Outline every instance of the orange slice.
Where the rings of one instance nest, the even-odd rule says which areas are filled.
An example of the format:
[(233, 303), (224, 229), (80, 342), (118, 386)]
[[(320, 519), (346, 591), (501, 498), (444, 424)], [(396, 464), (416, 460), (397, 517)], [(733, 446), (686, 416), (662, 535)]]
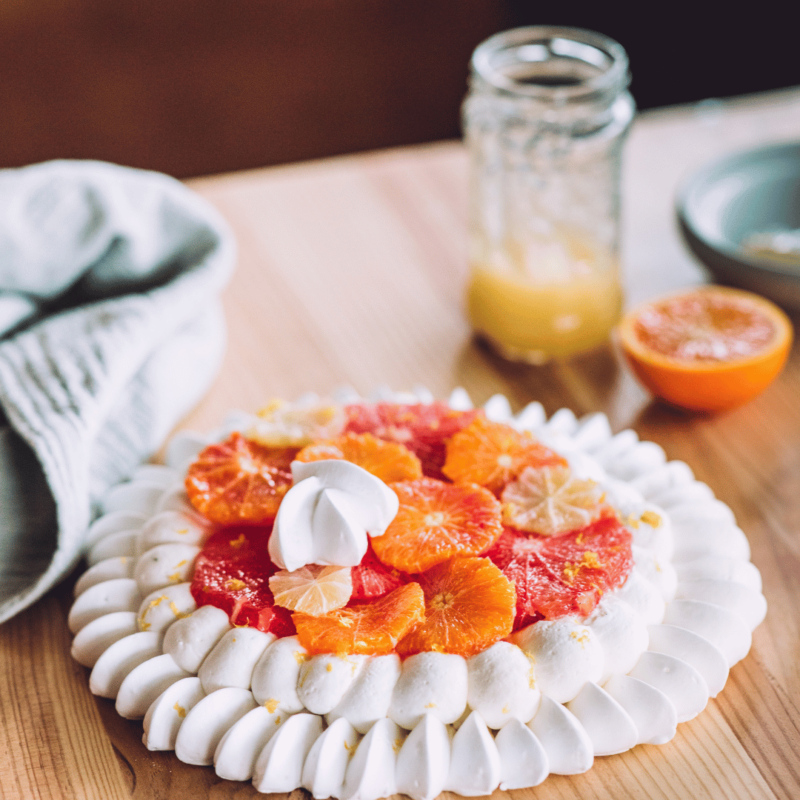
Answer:
[(293, 614), (292, 619), (296, 627), (299, 641), (311, 655), (329, 653), (339, 655), (361, 654), (368, 655), (384, 655), (392, 652), (401, 638), (425, 618), (425, 597), (418, 583), (409, 583), (382, 597), (367, 604), (339, 609), (322, 616), (313, 616), (302, 613)]
[(734, 407), (748, 401), (768, 386), (780, 372), (787, 358), (793, 338), (793, 328), (788, 318), (775, 304), (757, 295), (736, 289), (708, 286), (646, 303), (625, 316), (619, 327), (619, 337), (622, 349), (636, 376), (655, 395), (676, 406), (698, 411), (718, 411)]
[(568, 467), (525, 468), (517, 480), (507, 485), (502, 495), (503, 515), (506, 522), (519, 530), (549, 536), (565, 533), (584, 527), (598, 519), (606, 508), (603, 504), (604, 493), (596, 481), (579, 479), (573, 475)]
[(226, 441), (206, 447), (189, 468), (185, 481), (185, 487), (192, 505), (210, 521), (222, 524), (264, 524), (275, 518), (281, 500), (292, 484), (290, 465), (297, 452), (297, 448), (266, 448), (235, 433)]
[(294, 571), (281, 570), (269, 578), (269, 587), (273, 594), (276, 605), (296, 611), (315, 616), (320, 616), (346, 605), (352, 594), (353, 586), (350, 567), (308, 565)]
[(445, 562), (418, 576), (425, 598), (425, 620), (402, 639), (396, 650), (404, 656), (426, 651), (450, 653), (468, 657), (480, 652), (511, 633), (516, 612), (516, 594), (514, 586), (489, 559), (474, 557), (457, 557)]
[(417, 480), (391, 484), (399, 499), (399, 511), (383, 535), (370, 539), (377, 558), (385, 565), (409, 573), (422, 572), (456, 555), (477, 555), (492, 545), (502, 532), (501, 507), (496, 498), (488, 491), (474, 484), (458, 485), (449, 484), (430, 478), (422, 478)]
[(567, 464), (563, 458), (539, 442), (528, 432), (520, 432), (508, 425), (491, 421), (479, 416), (467, 427), (454, 435), (447, 445), (447, 456), (443, 469), (444, 474), (456, 483), (476, 483), (497, 494), (527, 466)]
[(387, 483), (413, 479), (423, 477), (419, 458), (401, 444), (381, 440), (369, 433), (349, 433), (329, 441), (309, 445), (299, 452), (295, 458), (299, 461), (308, 462), (329, 459), (342, 459), (356, 464)]

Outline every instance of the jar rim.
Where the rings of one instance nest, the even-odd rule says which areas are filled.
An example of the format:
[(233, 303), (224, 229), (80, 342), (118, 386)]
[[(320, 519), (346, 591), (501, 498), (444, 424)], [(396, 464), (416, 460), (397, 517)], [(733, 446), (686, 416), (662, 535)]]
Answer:
[[(612, 38), (586, 29), (562, 26), (526, 26), (498, 33), (485, 40), (474, 50), (471, 61), (472, 71), (491, 86), (504, 93), (565, 102), (585, 100), (589, 96), (603, 93), (611, 89), (622, 91), (630, 81), (628, 56), (625, 49)], [(598, 73), (569, 85), (547, 85), (521, 81), (502, 71), (504, 55), (505, 65), (544, 62), (548, 57), (559, 56), (584, 62), (599, 69)]]

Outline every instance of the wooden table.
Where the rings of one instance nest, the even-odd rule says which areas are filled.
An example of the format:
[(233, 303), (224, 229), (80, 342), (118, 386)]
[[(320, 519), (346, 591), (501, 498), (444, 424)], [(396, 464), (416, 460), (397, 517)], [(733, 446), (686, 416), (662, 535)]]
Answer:
[[(588, 356), (539, 368), (504, 364), (473, 342), (461, 308), (465, 279), (466, 157), (459, 143), (448, 143), (196, 180), (190, 185), (216, 205), (234, 226), (241, 248), (239, 269), (225, 296), (230, 332), (229, 354), (214, 388), (182, 427), (210, 429), (231, 406), (254, 410), (272, 397), (293, 398), (310, 389), (325, 394), (346, 383), (365, 393), (383, 384), (400, 390), (423, 384), (440, 397), (461, 384), (478, 403), (501, 391), (518, 407), (539, 399), (549, 414), (566, 405), (579, 414), (604, 410), (616, 431), (627, 426), (664, 447), (669, 457), (686, 461), (733, 510), (752, 543), (753, 560), (762, 572), (771, 613), (755, 633), (752, 653), (732, 670), (726, 689), (697, 719), (679, 726), (677, 737), (665, 747), (640, 746), (625, 754), (597, 760), (593, 769), (578, 777), (551, 776), (538, 788), (512, 794), (532, 798), (800, 798), (800, 612), (800, 347), (777, 382), (746, 407), (714, 417), (687, 416), (650, 401), (610, 347)], [(219, 781), (212, 769), (186, 766), (169, 753), (149, 753), (140, 743), (141, 723), (121, 720), (110, 702), (90, 696), (86, 670), (70, 660), (67, 620), (70, 581), (0, 629), (0, 798), (238, 798), (258, 796), (251, 785)], [(704, 162), (732, 150), (768, 142), (800, 138), (800, 90), (725, 103), (652, 111), (638, 118), (626, 150), (624, 278), (631, 303), (704, 278), (679, 241), (671, 205), (678, 180)]]

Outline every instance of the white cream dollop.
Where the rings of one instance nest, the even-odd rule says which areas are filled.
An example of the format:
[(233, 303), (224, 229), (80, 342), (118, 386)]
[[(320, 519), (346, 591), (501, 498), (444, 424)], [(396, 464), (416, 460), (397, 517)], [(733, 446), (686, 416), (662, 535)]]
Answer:
[(293, 571), (308, 564), (347, 566), (358, 566), (367, 549), (367, 536), (381, 536), (396, 515), (399, 505), (397, 495), (381, 480), (357, 465), (347, 461), (333, 459), (306, 463), (292, 462), (293, 485), (281, 503), (268, 546), (271, 560), (283, 569)]

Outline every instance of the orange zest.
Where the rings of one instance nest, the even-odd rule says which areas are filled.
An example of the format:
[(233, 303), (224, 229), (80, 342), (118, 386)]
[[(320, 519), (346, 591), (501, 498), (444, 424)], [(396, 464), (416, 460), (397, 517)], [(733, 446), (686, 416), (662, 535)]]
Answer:
[(414, 479), (422, 477), (422, 470), (419, 458), (402, 444), (384, 441), (368, 433), (348, 433), (333, 440), (311, 444), (298, 452), (296, 460), (306, 462), (330, 459), (346, 460), (356, 464), (387, 483)]
[(389, 567), (408, 573), (422, 572), (457, 555), (477, 555), (491, 546), (502, 533), (501, 508), (496, 498), (487, 490), (474, 484), (455, 485), (429, 478), (391, 484), (400, 501), (398, 513), (383, 535), (371, 539), (373, 549), (380, 562)]
[(529, 432), (520, 432), (508, 425), (490, 421), (483, 417), (478, 417), (467, 427), (454, 435), (447, 445), (447, 455), (443, 470), (444, 474), (456, 483), (476, 483), (497, 494), (527, 466), (566, 465), (566, 460), (542, 444)]
[(618, 328), (620, 344), (630, 366), (643, 385), (655, 395), (676, 406), (696, 411), (719, 411), (737, 406), (751, 399), (767, 387), (779, 374), (788, 356), (793, 337), (792, 325), (787, 316), (773, 303), (751, 292), (715, 286), (708, 286), (649, 302), (626, 315)]
[(185, 481), (185, 486), (191, 505), (208, 519), (219, 524), (264, 524), (273, 520), (283, 497), (292, 484), (290, 465), (297, 452), (297, 448), (268, 448), (247, 439), (235, 432), (224, 442), (210, 445), (203, 450), (189, 468)]
[(354, 654), (373, 655), (385, 655), (392, 652), (400, 639), (425, 618), (425, 599), (422, 588), (416, 583), (409, 583), (380, 598), (369, 603), (339, 609), (322, 616), (313, 616), (298, 612), (292, 615), (300, 642), (311, 655), (328, 653), (342, 656)]
[(489, 559), (475, 557), (457, 557), (445, 562), (418, 576), (425, 598), (424, 622), (417, 626), (400, 641), (397, 650), (402, 656), (428, 651), (457, 654), (466, 658), (480, 652), (511, 633), (516, 611), (516, 592), (514, 586)]

